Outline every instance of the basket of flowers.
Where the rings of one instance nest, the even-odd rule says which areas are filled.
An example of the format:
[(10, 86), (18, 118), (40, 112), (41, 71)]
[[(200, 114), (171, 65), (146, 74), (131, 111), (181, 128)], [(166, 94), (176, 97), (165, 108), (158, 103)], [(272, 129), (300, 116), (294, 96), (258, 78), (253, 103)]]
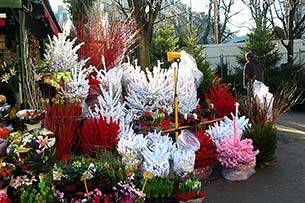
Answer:
[(6, 193), (8, 185), (9, 185), (10, 181), (14, 174), (15, 169), (16, 169), (14, 165), (10, 163), (4, 162), (1, 163), (0, 174), (0, 193)]
[(190, 176), (186, 178), (187, 177), (182, 178), (180, 177), (178, 181), (178, 189), (175, 191), (176, 197), (179, 201), (181, 203), (202, 203), (205, 198), (205, 192), (202, 191), (202, 185), (199, 179), (191, 174)]
[(42, 123), (41, 122), (45, 117), (45, 111), (43, 110), (28, 109), (24, 109), (19, 111), (16, 113), (17, 118), (19, 118), (25, 125), (27, 129), (27, 130), (31, 131), (30, 130), (38, 128), (41, 128)]
[(8, 158), (12, 160), (15, 164), (25, 170), (40, 172), (48, 171), (52, 166), (54, 162), (55, 148), (55, 139), (52, 132), (44, 128), (40, 128), (27, 132), (26, 132), (12, 141), (8, 147), (6, 153), (7, 151)]

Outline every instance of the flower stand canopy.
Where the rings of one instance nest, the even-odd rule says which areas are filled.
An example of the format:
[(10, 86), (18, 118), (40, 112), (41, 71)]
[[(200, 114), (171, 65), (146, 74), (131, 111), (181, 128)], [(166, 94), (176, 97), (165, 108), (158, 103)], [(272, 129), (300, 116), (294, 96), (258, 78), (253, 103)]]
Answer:
[[(8, 98), (9, 104), (13, 104), (18, 106), (29, 98), (34, 99), (30, 96), (33, 92), (29, 93), (28, 87), (30, 71), (27, 69), (35, 64), (30, 64), (28, 58), (32, 58), (31, 53), (34, 49), (31, 43), (29, 43), (30, 33), (34, 35), (37, 41), (43, 42), (47, 35), (52, 35), (57, 34), (62, 31), (49, 4), (49, 0), (44, 0), (40, 1), (34, 0), (0, 0), (0, 12), (5, 15), (3, 26), (0, 27), (0, 35), (5, 38), (6, 42), (1, 44), (2, 49), (8, 49), (17, 55), (14, 66), (16, 67), (17, 73), (20, 79), (15, 86), (17, 87), (14, 90), (2, 88), (4, 87), (1, 82), (0, 94), (5, 94)], [(39, 45), (35, 51), (40, 52)], [(40, 59), (40, 54), (37, 54), (38, 60)]]

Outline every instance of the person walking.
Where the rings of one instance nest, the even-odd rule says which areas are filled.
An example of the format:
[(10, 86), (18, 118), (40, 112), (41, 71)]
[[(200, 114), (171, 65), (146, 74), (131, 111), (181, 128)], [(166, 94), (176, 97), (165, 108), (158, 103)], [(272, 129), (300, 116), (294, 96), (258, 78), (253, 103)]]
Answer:
[(244, 67), (243, 74), (243, 85), (245, 89), (247, 89), (252, 85), (255, 80), (262, 82), (263, 82), (262, 67), (258, 60), (254, 57), (254, 53), (252, 52), (247, 52), (245, 55), (245, 57), (247, 61)]

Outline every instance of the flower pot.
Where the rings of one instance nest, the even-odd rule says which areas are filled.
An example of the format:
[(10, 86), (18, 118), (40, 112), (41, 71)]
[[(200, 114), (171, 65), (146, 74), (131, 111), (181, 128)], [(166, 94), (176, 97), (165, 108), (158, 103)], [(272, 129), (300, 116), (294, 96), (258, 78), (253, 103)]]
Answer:
[(23, 124), (25, 125), (27, 130), (30, 131), (35, 129), (40, 128), (42, 127), (42, 123), (40, 121), (39, 123), (31, 124)]
[(255, 160), (247, 164), (242, 167), (238, 168), (223, 168), (221, 172), (223, 177), (227, 180), (232, 181), (237, 181), (246, 180), (255, 173), (255, 169), (254, 169), (256, 165), (256, 161)]
[(77, 184), (73, 183), (65, 183), (67, 184), (63, 185), (63, 189), (65, 193), (69, 194), (73, 194), (77, 192), (78, 191), (78, 187)]
[(212, 174), (213, 170), (213, 165), (207, 165), (209, 166), (204, 166), (195, 168), (194, 171), (198, 178), (198, 179), (202, 180), (200, 179), (205, 179), (209, 177)]
[(179, 201), (181, 203), (202, 203), (205, 198), (206, 195), (205, 192), (200, 192), (199, 194), (191, 192), (187, 192), (183, 194), (176, 190), (175, 193), (176, 197)]

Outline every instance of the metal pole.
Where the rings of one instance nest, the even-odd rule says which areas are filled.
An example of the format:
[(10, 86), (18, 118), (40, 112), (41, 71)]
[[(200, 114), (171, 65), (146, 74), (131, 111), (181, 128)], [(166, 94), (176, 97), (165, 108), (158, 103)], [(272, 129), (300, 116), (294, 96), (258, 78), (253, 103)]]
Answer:
[(179, 59), (174, 60), (177, 62), (177, 69), (175, 65), (174, 70), (174, 94), (175, 92), (174, 97), (174, 102), (175, 118), (175, 136), (177, 142), (179, 134), (179, 130), (178, 113), (178, 98), (177, 89), (177, 85), (178, 77), (177, 79), (179, 66), (180, 59)]

